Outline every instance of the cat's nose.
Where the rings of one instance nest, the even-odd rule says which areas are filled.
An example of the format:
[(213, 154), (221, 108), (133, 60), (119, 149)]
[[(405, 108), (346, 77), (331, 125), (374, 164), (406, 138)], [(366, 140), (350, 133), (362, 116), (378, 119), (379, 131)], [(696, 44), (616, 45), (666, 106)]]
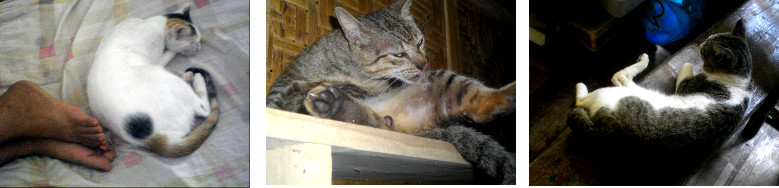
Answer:
[(425, 70), (424, 69), (426, 66), (426, 62), (422, 62), (420, 63), (416, 63), (416, 67), (421, 70)]
[(425, 59), (421, 59), (423, 60), (419, 60), (414, 62), (416, 67), (421, 70), (424, 70), (425, 68), (427, 63)]

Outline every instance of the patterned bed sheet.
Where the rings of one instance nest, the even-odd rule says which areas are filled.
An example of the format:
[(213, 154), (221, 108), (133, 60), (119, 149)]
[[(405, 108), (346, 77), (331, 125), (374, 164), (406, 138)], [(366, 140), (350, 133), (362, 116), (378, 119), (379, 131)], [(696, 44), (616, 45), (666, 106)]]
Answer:
[(197, 151), (190, 155), (178, 158), (164, 158), (141, 148), (125, 144), (117, 137), (109, 136), (117, 151), (117, 155), (112, 164), (114, 168), (108, 173), (46, 157), (34, 156), (18, 159), (0, 167), (0, 186), (170, 186), (249, 186), (249, 142), (249, 0), (195, 0), (185, 1), (139, 0), (7, 0), (0, 2), (0, 93), (4, 93), (10, 85), (20, 80), (31, 80), (53, 96), (89, 112), (85, 87), (87, 74), (92, 63), (94, 52), (106, 31), (114, 25), (129, 17), (144, 18), (169, 12), (184, 4), (192, 5), (191, 18), (202, 34), (202, 50), (192, 57), (177, 56), (166, 68), (176, 74), (182, 74), (186, 68), (195, 66), (203, 68), (210, 72), (217, 88), (217, 97), (220, 103), (220, 119), (213, 133)]

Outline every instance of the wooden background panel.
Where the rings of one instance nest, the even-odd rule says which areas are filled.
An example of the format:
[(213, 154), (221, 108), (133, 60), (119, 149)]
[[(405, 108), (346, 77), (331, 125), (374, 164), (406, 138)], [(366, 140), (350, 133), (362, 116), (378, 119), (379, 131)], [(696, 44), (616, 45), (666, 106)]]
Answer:
[(462, 0), (460, 1), (455, 1), (456, 13), (452, 16), (456, 17), (456, 22), (451, 26), (458, 29), (452, 33), (459, 38), (455, 44), (458, 46), (453, 47), (453, 61), (451, 69), (459, 73), (477, 78), (485, 82), (485, 85), (493, 87), (499, 87), (510, 83), (516, 81), (516, 45), (515, 41), (516, 37), (513, 4), (509, 4), (499, 5), (491, 1), (472, 1)]
[[(354, 16), (361, 15), (371, 11), (378, 10), (391, 4), (394, 0), (271, 0), (267, 13), (268, 31), (268, 38), (266, 72), (266, 93), (273, 82), (290, 63), (296, 58), (300, 51), (316, 42), (321, 36), (338, 25), (334, 12), (335, 7), (342, 7)], [(426, 0), (424, 1), (414, 1), (410, 11), (416, 22), (425, 35), (427, 44), (426, 52), (430, 68), (439, 69), (446, 69), (445, 40), (443, 0)]]

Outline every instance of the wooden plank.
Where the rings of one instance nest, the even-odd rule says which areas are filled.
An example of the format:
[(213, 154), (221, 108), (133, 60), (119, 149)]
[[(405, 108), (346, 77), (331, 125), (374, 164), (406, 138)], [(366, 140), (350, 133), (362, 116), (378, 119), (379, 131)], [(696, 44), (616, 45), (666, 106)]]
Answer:
[(751, 146), (754, 148), (749, 156), (745, 161), (741, 169), (732, 177), (732, 181), (728, 182), (727, 185), (745, 185), (749, 186), (764, 185), (777, 185), (779, 182), (776, 177), (779, 177), (779, 159), (776, 152), (779, 148), (779, 140), (775, 139), (775, 138), (779, 137), (779, 132), (772, 126), (766, 124), (766, 125), (762, 127), (759, 134), (764, 138), (760, 139), (753, 139), (749, 141), (756, 141)]
[(463, 159), (451, 143), (390, 131), (338, 121), (318, 118), (311, 116), (267, 108), (266, 111), (266, 136), (271, 137), (302, 142), (322, 144), (342, 147), (365, 151), (410, 157), (427, 159), (446, 162), (471, 165)]
[(296, 144), (273, 148), (266, 151), (266, 178), (267, 184), (272, 185), (327, 185), (331, 184), (332, 174), (332, 168), (331, 147), (327, 145), (304, 143)]
[(421, 158), (358, 150), (342, 147), (333, 147), (332, 155), (333, 161), (333, 178), (337, 179), (392, 182), (417, 182), (427, 184), (469, 184), (473, 182), (473, 172), (470, 165), (465, 164), (440, 161)]
[(736, 132), (736, 136), (723, 145), (722, 149), (716, 153), (700, 167), (685, 185), (701, 186), (744, 185), (776, 185), (776, 178), (779, 173), (779, 166), (776, 165), (777, 158), (773, 156), (779, 144), (779, 140), (775, 139), (779, 134), (776, 129), (767, 124), (762, 127), (754, 138), (748, 140), (744, 139), (740, 139), (741, 132)]

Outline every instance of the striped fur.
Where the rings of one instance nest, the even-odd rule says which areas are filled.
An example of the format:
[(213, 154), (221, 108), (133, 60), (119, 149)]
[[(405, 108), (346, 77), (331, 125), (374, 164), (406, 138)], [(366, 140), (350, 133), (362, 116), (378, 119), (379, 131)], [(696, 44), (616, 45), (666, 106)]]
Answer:
[(498, 89), (486, 87), (479, 81), (448, 71), (425, 71), (424, 37), (409, 14), (410, 0), (400, 0), (385, 8), (355, 18), (339, 7), (334, 11), (342, 29), (336, 29), (326, 34), (311, 46), (303, 50), (300, 54), (273, 83), (267, 96), (267, 107), (307, 114), (322, 118), (326, 118), (448, 141), (454, 145), (467, 161), (474, 165), (476, 173), (485, 175), (492, 183), (516, 184), (514, 159), (495, 141), (483, 134), (462, 126), (459, 121), (470, 121), (484, 123), (515, 110), (515, 84)]

